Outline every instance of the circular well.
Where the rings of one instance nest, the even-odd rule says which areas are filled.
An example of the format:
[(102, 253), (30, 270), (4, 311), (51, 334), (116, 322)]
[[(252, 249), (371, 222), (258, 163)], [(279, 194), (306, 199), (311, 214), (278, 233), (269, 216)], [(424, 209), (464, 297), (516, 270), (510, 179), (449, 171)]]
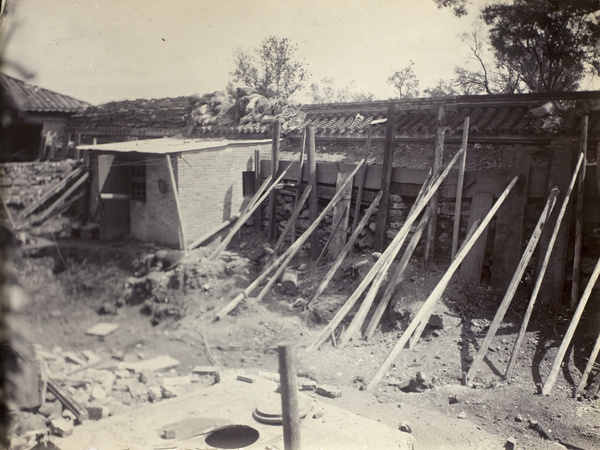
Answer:
[(249, 426), (243, 425), (229, 425), (212, 432), (205, 439), (206, 444), (219, 449), (236, 449), (248, 446), (256, 442), (259, 437), (259, 432), (255, 429)]

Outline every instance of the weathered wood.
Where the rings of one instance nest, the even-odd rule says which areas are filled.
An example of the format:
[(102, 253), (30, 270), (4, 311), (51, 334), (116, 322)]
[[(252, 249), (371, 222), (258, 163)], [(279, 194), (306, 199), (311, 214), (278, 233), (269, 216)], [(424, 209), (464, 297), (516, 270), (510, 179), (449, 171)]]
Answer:
[(338, 172), (336, 187), (339, 191), (341, 185), (345, 184), (347, 186), (344, 189), (340, 200), (333, 210), (332, 223), (338, 224), (335, 230), (332, 230), (332, 237), (329, 254), (333, 258), (337, 258), (346, 244), (348, 232), (348, 228), (350, 205), (352, 193), (352, 183), (345, 183), (348, 177), (348, 172)]
[(596, 341), (583, 373), (579, 383), (578, 384), (573, 393), (573, 397), (576, 398), (578, 394), (585, 386), (588, 379), (590, 373), (595, 363), (597, 357), (600, 351), (600, 333), (599, 333)]
[[(398, 233), (394, 239), (369, 272), (363, 279), (354, 292), (330, 322), (309, 347), (310, 350), (315, 350), (323, 344), (350, 310), (361, 295), (374, 278), (387, 259), (388, 255), (393, 251), (397, 251), (396, 246), (397, 242), (404, 239), (411, 222), (414, 221), (414, 217), (407, 217), (406, 223)], [(445, 170), (428, 189), (421, 202), (414, 206), (411, 215), (418, 216), (423, 210), (435, 192), (439, 187), (457, 160), (462, 155), (462, 148), (453, 158)]]
[[(444, 122), (445, 120), (446, 109), (444, 105), (438, 107), (436, 122), (435, 144), (432, 171), (434, 177), (437, 177), (441, 170), (443, 158), (444, 144), (446, 129)], [(433, 261), (437, 228), (437, 213), (439, 193), (436, 193), (432, 198), (430, 204), (432, 213), (428, 222), (427, 235), (425, 246), (425, 261), (427, 265)], [(463, 146), (463, 156), (467, 149)]]
[[(366, 163), (363, 168), (357, 175), (358, 186), (358, 190), (356, 198), (352, 227), (351, 228), (353, 233), (359, 222), (360, 211), (362, 204), (362, 200), (367, 170), (368, 167)], [(367, 162), (369, 153), (372, 135), (372, 130), (370, 126), (367, 130), (367, 139), (365, 147), (365, 151), (364, 158)], [(350, 248), (350, 255), (353, 255), (354, 248)]]
[(575, 231), (574, 254), (570, 305), (570, 309), (575, 310), (579, 296), (580, 275), (582, 242), (583, 234), (583, 215), (584, 193), (584, 186), (586, 174), (586, 158), (587, 150), (588, 124), (589, 120), (588, 115), (584, 115), (582, 121), (582, 128), (580, 146), (580, 152), (584, 155), (581, 171), (579, 178), (576, 199), (576, 207), (575, 218), (576, 222)]
[[(308, 183), (312, 189), (309, 198), (309, 219), (312, 223), (317, 218), (318, 214), (317, 180), (316, 148), (314, 127), (308, 125), (306, 128), (307, 149)], [(310, 241), (311, 247), (311, 257), (314, 262), (317, 259), (319, 254), (319, 238), (318, 231), (315, 231), (311, 237)]]
[[(545, 247), (545, 255), (541, 261), (541, 265), (524, 317), (505, 372), (505, 378), (509, 379), (510, 375), (518, 357), (518, 353), (523, 339), (536, 301), (541, 288), (558, 235), (561, 228), (563, 219), (566, 213), (572, 191), (583, 161), (583, 155), (580, 154), (575, 170), (573, 173), (570, 184), (565, 194), (561, 208), (556, 218), (555, 225), (552, 231), (547, 247)], [(545, 242), (540, 238), (542, 246)]]
[(461, 158), (459, 165), (458, 180), (457, 185), (453, 229), (452, 247), (451, 254), (451, 259), (453, 259), (458, 249), (458, 244), (460, 228), (461, 214), (464, 180), (466, 162), (470, 117), (468, 116), (464, 118), (463, 129), (462, 148), (465, 150)]
[(299, 407), (298, 402), (297, 383), (295, 353), (293, 345), (289, 344), (283, 344), (278, 347), (280, 380), (281, 384), (282, 420), (285, 450), (301, 450)]
[(87, 410), (78, 403), (62, 388), (52, 379), (48, 378), (46, 381), (48, 391), (52, 393), (60, 402), (65, 408), (73, 413), (77, 421), (82, 422), (90, 417), (89, 416)]
[(43, 161), (44, 159), (46, 146), (47, 138), (47, 134), (42, 131), (41, 132), (40, 140), (40, 144), (37, 161)]
[(169, 154), (165, 154), (165, 159), (172, 189), (178, 218), (178, 223), (180, 242), (180, 249), (183, 250), (186, 248), (186, 238), (185, 229), (183, 221), (183, 216), (179, 200), (178, 187), (176, 183), (170, 157)]
[[(261, 163), (260, 150), (256, 149), (254, 153), (254, 159), (255, 181), (255, 186), (261, 186)], [(254, 214), (254, 225), (255, 231), (260, 232), (262, 229), (262, 208), (257, 208)]]
[[(472, 251), (465, 257), (460, 269), (460, 276), (466, 280), (478, 283), (481, 279), (482, 266), (485, 253), (487, 238), (487, 228), (473, 247)], [(482, 220), (487, 215), (491, 208), (493, 203), (493, 199), (492, 195), (479, 193), (474, 196), (471, 206), (471, 212), (469, 218), (469, 228), (471, 228), (473, 223), (478, 220)]]
[(384, 147), (383, 164), (380, 188), (383, 194), (378, 211), (374, 241), (374, 249), (379, 252), (383, 251), (385, 242), (387, 225), (388, 211), (390, 201), (393, 164), (393, 156), (395, 136), (396, 112), (396, 107), (395, 103), (391, 103), (388, 107), (387, 114), (386, 135)]
[[(387, 372), (389, 367), (397, 357), (421, 322), (430, 316), (438, 300), (441, 296), (450, 279), (481, 234), (487, 226), (519, 178), (515, 177), (507, 187), (504, 192), (498, 199), (492, 209), (473, 234), (463, 245), (452, 262), (449, 268), (407, 328), (401, 337), (390, 352), (367, 387), (367, 390), (372, 391), (381, 381)], [(418, 335), (414, 341), (418, 341)]]
[(189, 251), (190, 250), (194, 249), (203, 244), (203, 243), (211, 238), (221, 231), (226, 228), (240, 218), (240, 214), (238, 213), (233, 216), (229, 219), (225, 221), (220, 225), (197, 239), (187, 247)]
[(16, 229), (16, 225), (11, 213), (6, 204), (4, 198), (4, 196), (0, 195), (0, 199), (2, 203), (2, 206), (4, 210), (11, 227), (14, 231)]
[(392, 277), (387, 286), (385, 291), (374, 312), (364, 334), (364, 339), (370, 339), (374, 333), (376, 328), (380, 321), (390, 301), (395, 290), (402, 280), (407, 266), (421, 237), (429, 216), (429, 209), (427, 209), (417, 227)]
[(316, 302), (335, 274), (343, 262), (350, 250), (354, 245), (362, 230), (366, 225), (372, 214), (378, 206), (383, 194), (381, 190), (379, 192), (365, 213), (363, 217), (352, 234), (346, 245), (318, 287), (313, 297), (307, 305), (307, 309)]
[[(318, 265), (320, 261), (325, 254), (330, 244), (335, 236), (337, 231), (346, 215), (342, 212), (339, 216), (339, 217), (335, 223), (332, 223), (332, 227), (330, 235), (327, 240), (322, 249), (320, 254), (315, 263), (315, 265)], [(339, 256), (339, 254), (335, 257)], [(335, 217), (335, 212), (334, 215)]]
[(89, 174), (90, 173), (86, 172), (68, 189), (54, 202), (48, 208), (43, 211), (31, 221), (35, 224), (40, 224), (56, 212), (60, 208), (63, 206), (70, 196), (86, 182), (89, 178)]
[(519, 175), (519, 182), (511, 194), (510, 198), (499, 211), (496, 223), (493, 252), (493, 262), (491, 274), (491, 285), (505, 290), (515, 267), (518, 263), (523, 245), (524, 225), (524, 218), (527, 199), (531, 153), (529, 148), (524, 149), (514, 150), (512, 165)]
[(542, 395), (549, 395), (554, 385), (563, 360), (580, 320), (588, 300), (597, 281), (600, 274), (600, 258), (598, 261), (587, 285), (574, 313), (569, 326), (562, 341), (548, 377), (542, 389)]
[(467, 384), (475, 375), (479, 366), (483, 360), (492, 341), (511, 303), (530, 260), (535, 250), (543, 229), (547, 222), (551, 214), (555, 204), (558, 193), (558, 189), (553, 189), (548, 199), (536, 226), (530, 238), (527, 246), (515, 271), (511, 281), (486, 335), (475, 357), (467, 374)]
[[(304, 158), (306, 143), (306, 130), (304, 129), (302, 134), (301, 149), (299, 159), (299, 163), (297, 172), (298, 176), (297, 177), (296, 188), (295, 205), (297, 205), (299, 201), (300, 197), (300, 192), (302, 184), (304, 163)], [(295, 218), (292, 227), (292, 232), (291, 239), (293, 243), (296, 240), (297, 234), (297, 223)]]
[[(275, 180), (279, 165), (280, 135), (281, 131), (281, 123), (277, 120), (273, 122), (271, 156), (271, 178)], [(269, 226), (268, 237), (270, 241), (275, 241), (277, 237), (277, 225), (276, 221), (277, 201), (277, 190), (272, 190), (270, 194), (270, 199), (268, 213)]]

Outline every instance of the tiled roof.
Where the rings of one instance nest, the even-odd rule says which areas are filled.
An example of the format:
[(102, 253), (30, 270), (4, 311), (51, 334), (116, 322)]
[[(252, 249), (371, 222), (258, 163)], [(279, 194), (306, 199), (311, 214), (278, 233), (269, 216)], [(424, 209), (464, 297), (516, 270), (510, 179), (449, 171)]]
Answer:
[(32, 85), (4, 74), (0, 74), (0, 84), (3, 94), (17, 109), (27, 112), (56, 112), (73, 113), (90, 104), (69, 96)]

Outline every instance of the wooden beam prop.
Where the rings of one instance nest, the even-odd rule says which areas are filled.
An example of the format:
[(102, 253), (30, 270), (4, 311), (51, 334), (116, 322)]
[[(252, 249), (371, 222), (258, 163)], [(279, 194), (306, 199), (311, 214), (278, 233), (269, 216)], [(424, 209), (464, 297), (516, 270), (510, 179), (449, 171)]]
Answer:
[(411, 225), (410, 225), (423, 210), (433, 195), (437, 190), (452, 168), (464, 150), (460, 149), (449, 164), (445, 170), (428, 189), (421, 202), (413, 206), (412, 213), (407, 218), (405, 223), (392, 242), (376, 262), (370, 271), (363, 279), (357, 288), (354, 292), (330, 322), (319, 335), (313, 343), (308, 347), (309, 351), (318, 349), (328, 338), (334, 331), (354, 305), (368, 286), (378, 273), (381, 268), (386, 261), (390, 253), (397, 252), (396, 245), (399, 241), (404, 239)]
[(462, 201), (466, 163), (468, 136), (470, 120), (468, 115), (464, 120), (463, 125), (462, 148), (465, 150), (459, 163), (459, 168), (457, 188), (456, 193), (452, 243), (451, 258), (452, 260), (454, 258), (458, 249), (458, 244), (460, 228)]
[[(306, 126), (307, 153), (308, 177), (308, 184), (312, 187), (311, 194), (309, 198), (309, 219), (311, 223), (318, 217), (317, 175), (316, 162), (316, 148), (314, 126)], [(311, 250), (311, 257), (314, 262), (317, 259), (319, 254), (319, 236), (317, 230), (310, 238)]]
[(396, 103), (391, 103), (388, 107), (387, 115), (386, 134), (384, 148), (383, 164), (381, 182), (381, 190), (383, 194), (379, 209), (378, 208), (376, 227), (374, 242), (374, 249), (379, 252), (383, 251), (385, 242), (389, 204), (390, 202), (392, 173), (393, 167), (393, 156), (395, 141), (396, 107)]
[(173, 192), (175, 203), (178, 219), (179, 232), (180, 244), (180, 249), (183, 250), (186, 248), (186, 238), (184, 225), (183, 221), (183, 217), (180, 205), (178, 191), (178, 187), (176, 183), (170, 157), (169, 154), (165, 154), (165, 159)]
[(374, 312), (364, 334), (364, 339), (370, 339), (374, 333), (376, 328), (380, 321), (389, 303), (396, 288), (402, 280), (407, 266), (422, 235), (424, 229), (429, 217), (430, 211), (431, 210), (427, 209), (417, 227), (390, 281), (387, 286), (385, 291)]
[[(481, 275), (487, 240), (487, 228), (473, 247), (472, 251), (465, 258), (460, 269), (460, 276), (466, 280), (472, 282), (479, 283), (481, 279)], [(488, 214), (493, 204), (493, 195), (485, 193), (476, 193), (471, 204), (471, 212), (469, 218), (469, 228), (472, 228), (474, 222), (481, 220)]]
[(545, 384), (542, 389), (542, 395), (549, 395), (554, 385), (563, 360), (567, 350), (570, 344), (588, 300), (597, 281), (600, 274), (600, 259), (599, 259), (592, 274), (584, 292), (577, 306), (559, 349)]
[[(298, 174), (296, 188), (295, 204), (297, 205), (299, 201), (300, 196), (300, 192), (302, 184), (304, 163), (304, 159), (306, 144), (306, 129), (304, 129), (302, 134), (301, 149), (299, 160)], [(297, 233), (297, 223), (295, 219), (292, 225), (292, 242), (296, 241)]]
[(8, 220), (12, 229), (15, 230), (16, 226), (13, 218), (12, 215), (7, 206), (4, 199), (4, 196), (0, 195), (0, 199), (2, 203), (2, 206), (6, 214)]
[[(261, 186), (261, 173), (260, 169), (261, 165), (260, 163), (261, 159), (260, 154), (260, 150), (256, 149), (254, 153), (254, 159), (255, 181), (255, 186)], [(257, 208), (254, 214), (254, 225), (255, 231), (260, 232), (262, 229), (262, 212), (261, 208)]]
[[(273, 122), (271, 157), (271, 176), (274, 180), (279, 168), (279, 158), (280, 142), (281, 124), (279, 120)], [(277, 237), (277, 225), (276, 221), (277, 203), (277, 193), (275, 190), (271, 190), (270, 195), (270, 199), (268, 212), (269, 226), (268, 237), (270, 241), (275, 241)]]
[(552, 190), (528, 243), (501, 303), (498, 309), (486, 335), (475, 357), (467, 374), (466, 379), (467, 385), (475, 375), (479, 366), (487, 353), (489, 346), (499, 327), (507, 311), (518, 288), (525, 271), (534, 252), (544, 227), (549, 219), (556, 202), (556, 198), (559, 192), (557, 188)]
[[(338, 220), (333, 224), (332, 222), (332, 229), (329, 237), (321, 250), (321, 252), (314, 265), (318, 265), (320, 261), (325, 254), (329, 246), (333, 239), (336, 235), (336, 233), (342, 222), (346, 216), (346, 215), (343, 211), (339, 216)], [(339, 255), (339, 251), (337, 256), (336, 254), (336, 260)], [(347, 210), (349, 205), (346, 205), (346, 210)], [(335, 217), (335, 211), (334, 214)]]
[(507, 187), (504, 192), (498, 199), (492, 209), (473, 234), (463, 245), (452, 262), (449, 268), (408, 327), (388, 355), (366, 389), (372, 391), (381, 381), (387, 372), (389, 367), (397, 357), (421, 322), (429, 316), (433, 310), (437, 301), (441, 296), (450, 279), (481, 234), (487, 226), (495, 214), (518, 180), (516, 176)]
[(536, 301), (553, 251), (556, 240), (560, 230), (563, 219), (566, 213), (572, 191), (583, 161), (583, 155), (580, 154), (578, 161), (569, 186), (566, 193), (560, 210), (557, 217), (555, 225), (541, 265), (524, 317), (505, 372), (505, 378), (509, 379), (510, 375), (518, 357), (518, 353)]
[(284, 450), (301, 450), (300, 437), (300, 421), (298, 401), (298, 392), (295, 355), (294, 347), (290, 344), (286, 344), (278, 346), (279, 366), (279, 370), (281, 386), (282, 421), (284, 440)]
[[(444, 122), (445, 121), (446, 109), (444, 105), (440, 105), (437, 112), (435, 143), (434, 157), (432, 170), (434, 178), (440, 173), (442, 165), (443, 157), (444, 143), (446, 128)], [(435, 245), (437, 221), (437, 211), (439, 194), (436, 193), (431, 200), (430, 206), (432, 213), (428, 223), (427, 236), (425, 248), (425, 261), (427, 265), (432, 261), (435, 249)], [(464, 152), (466, 152), (466, 147), (463, 147)]]
[[(346, 188), (343, 189), (342, 196), (340, 200), (333, 210), (332, 222), (337, 224), (331, 235), (331, 242), (329, 254), (332, 258), (337, 258), (346, 244), (348, 233), (348, 228), (350, 205), (352, 193), (352, 182), (349, 184), (346, 183)], [(347, 179), (349, 174), (346, 172), (338, 172), (336, 187), (339, 191), (341, 185), (344, 184)], [(362, 170), (365, 170), (366, 164), (362, 166)]]
[(580, 381), (575, 389), (573, 393), (573, 397), (577, 398), (578, 393), (584, 388), (587, 382), (590, 373), (593, 367), (597, 357), (600, 351), (600, 334), (599, 334), (596, 341), (583, 373)]
[[(328, 214), (340, 197), (336, 195), (325, 208), (321, 214), (297, 240), (279, 257), (271, 265), (264, 269), (260, 276), (257, 278), (246, 288), (217, 313), (214, 320), (220, 320), (231, 311), (259, 285), (276, 267), (285, 269), (286, 265), (283, 264), (287, 259), (290, 254), (295, 254), (312, 234), (326, 215)], [(358, 171), (364, 162), (364, 160), (357, 165), (355, 170)]]
[(274, 248), (273, 253), (267, 264), (268, 266), (272, 263), (284, 242), (286, 237), (288, 233), (292, 227), (296, 222), (298, 216), (302, 210), (305, 203), (312, 189), (312, 188), (309, 184), (305, 189), (301, 197), (296, 203), (295, 207)]
[[(353, 233), (357, 227), (359, 222), (360, 211), (362, 204), (362, 200), (368, 165), (366, 163), (362, 170), (357, 175), (358, 183), (358, 187), (357, 196), (355, 202), (355, 206), (353, 220), (351, 229)], [(367, 141), (366, 141), (364, 157), (365, 161), (368, 161), (368, 157), (369, 153), (372, 135), (372, 130), (370, 125), (367, 130)], [(353, 246), (350, 250), (350, 255), (352, 256), (354, 249)]]
[(68, 189), (51, 205), (32, 220), (33, 224), (39, 224), (46, 220), (49, 217), (56, 211), (63, 206), (70, 196), (86, 182), (89, 178), (89, 174), (90, 173), (86, 172)]
[(335, 274), (342, 264), (345, 258), (353, 247), (361, 232), (368, 222), (371, 216), (377, 207), (384, 192), (380, 191), (379, 192), (367, 210), (340, 254), (318, 287), (313, 297), (307, 305), (307, 309), (316, 302)]
[(584, 115), (582, 121), (582, 129), (581, 136), (580, 151), (583, 155), (583, 161), (581, 171), (578, 182), (576, 201), (576, 222), (573, 267), (570, 306), (570, 310), (575, 310), (579, 296), (581, 257), (583, 230), (583, 217), (584, 189), (586, 170), (587, 141), (588, 129), (588, 124), (589, 120), (588, 115)]
[(240, 218), (240, 214), (238, 213), (233, 216), (214, 229), (205, 234), (196, 240), (188, 246), (188, 250), (194, 249), (198, 247), (208, 240), (221, 231), (226, 228)]

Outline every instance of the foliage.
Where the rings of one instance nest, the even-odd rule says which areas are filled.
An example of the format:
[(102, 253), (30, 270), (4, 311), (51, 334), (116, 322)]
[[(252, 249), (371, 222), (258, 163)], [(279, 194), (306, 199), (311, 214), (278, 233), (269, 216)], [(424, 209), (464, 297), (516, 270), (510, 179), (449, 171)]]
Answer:
[(418, 97), (419, 93), (419, 82), (413, 70), (414, 62), (411, 60), (407, 66), (401, 69), (396, 71), (388, 78), (387, 83), (393, 86), (398, 92), (398, 98), (401, 99)]
[(546, 92), (572, 90), (577, 88), (586, 71), (592, 69), (598, 72), (600, 56), (600, 26), (598, 19), (600, 4), (597, 0), (577, 0), (569, 2), (562, 0), (515, 0), (513, 4), (498, 3), (486, 6), (482, 12), (482, 17), (490, 29), (490, 42), (495, 51), (495, 58), (500, 66), (505, 67), (507, 71), (518, 75), (529, 91), (536, 92)]
[(355, 89), (355, 82), (354, 80), (342, 88), (336, 89), (333, 83), (333, 79), (325, 77), (326, 78), (321, 79), (320, 84), (316, 83), (312, 83), (310, 86), (310, 94), (314, 103), (330, 103), (353, 102), (359, 102), (374, 101), (374, 94), (369, 92), (357, 91)]
[(259, 47), (251, 48), (239, 48), (234, 53), (234, 59), (235, 69), (231, 74), (234, 82), (240, 82), (257, 90), (260, 94), (270, 98), (279, 98), (286, 99), (304, 87), (305, 83), (309, 76), (306, 65), (303, 61), (296, 58), (298, 47), (290, 39), (270, 36), (263, 40)]
[(452, 8), (454, 13), (458, 17), (460, 17), (468, 14), (466, 7), (469, 0), (434, 0), (440, 9), (444, 7), (448, 8)]

